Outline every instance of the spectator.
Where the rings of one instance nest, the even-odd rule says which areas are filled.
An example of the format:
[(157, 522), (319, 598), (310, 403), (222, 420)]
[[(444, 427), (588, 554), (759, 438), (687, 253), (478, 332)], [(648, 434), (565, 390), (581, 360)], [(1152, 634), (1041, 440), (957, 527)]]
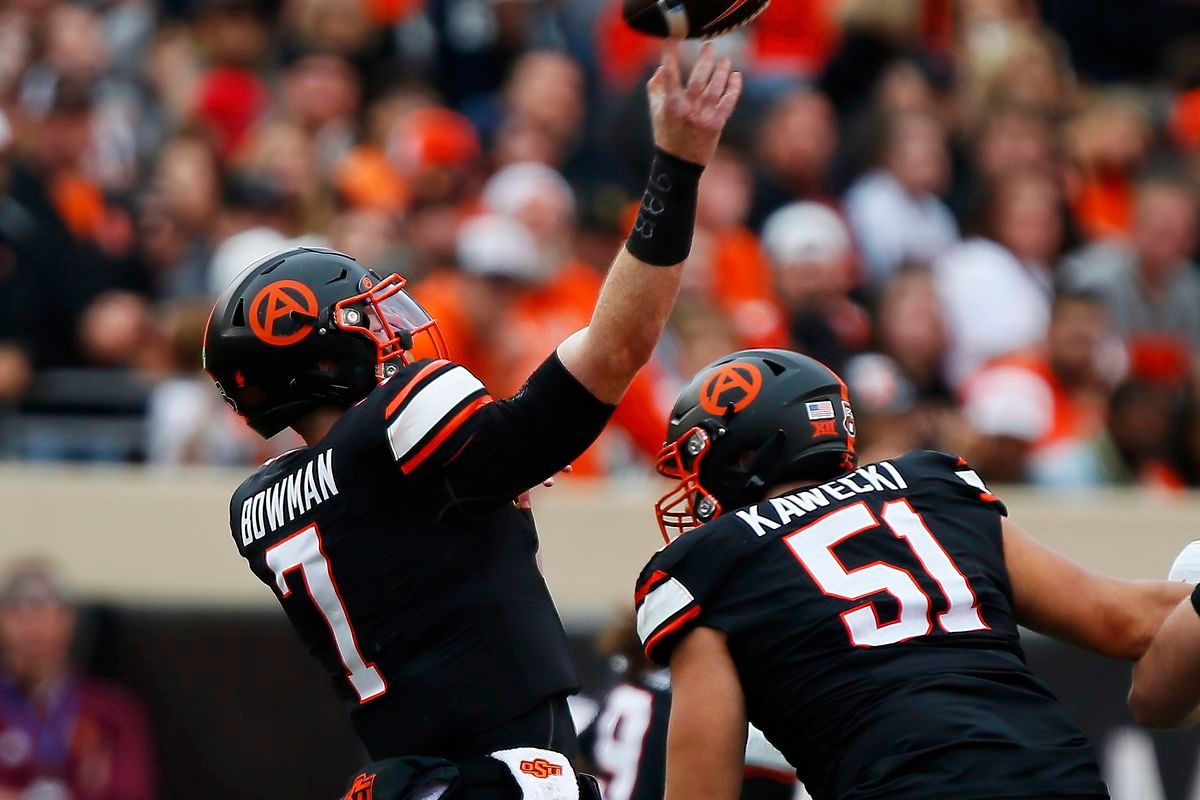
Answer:
[[(648, 138), (642, 82), (661, 45), (624, 24), (618, 0), (576, 4), (478, 0), (211, 0), (162, 4), (29, 0), (0, 10), (0, 169), (0, 401), (11, 406), (47, 368), (105, 365), (116, 383), (145, 377), (178, 391), (191, 377), (191, 365), (165, 356), (157, 326), (192, 301), (207, 302), (253, 259), (297, 242), (346, 248), (382, 273), (396, 271), (413, 281), (496, 391), (507, 390), (562, 332), (581, 324), (645, 167), (611, 161), (610, 152)], [(958, 390), (979, 369), (1018, 366), (1060, 380), (1051, 284), (1102, 296), (1135, 378), (1178, 383), (1200, 367), (1200, 279), (1192, 265), (1197, 208), (1179, 177), (1135, 179), (1151, 164), (1194, 155), (1199, 103), (1172, 88), (1195, 84), (1185, 62), (1138, 41), (1137, 58), (1110, 58), (1101, 72), (1119, 90), (1076, 83), (1068, 52), (1049, 29), (1072, 15), (1028, 1), (817, 0), (771, 8), (753, 27), (721, 39), (753, 89), (704, 181), (685, 295), (662, 361), (670, 367), (700, 361), (717, 347), (797, 345), (848, 369), (857, 363), (878, 400), (880, 441), (954, 447), (962, 430)], [(506, 267), (459, 252), (463, 231), (481, 211), (518, 221), (536, 254)], [(655, 366), (616, 417), (638, 452), (654, 455), (664, 380)], [(846, 221), (770, 228), (771, 260), (761, 237), (772, 213), (817, 202)], [(185, 446), (163, 434), (166, 461), (255, 458), (249, 449)], [(839, 239), (850, 230), (849, 260), (803, 261), (781, 251)], [(182, 391), (155, 411), (154, 426), (192, 436)], [(1064, 325), (1083, 339), (1087, 303), (1071, 303)], [(1060, 26), (1075, 52), (1095, 60), (1087, 34)], [(613, 441), (595, 468), (626, 462)], [(1078, 235), (1092, 245), (1062, 262), (1060, 254)], [(1055, 388), (1051, 431), (1058, 431), (1059, 392)], [(1182, 49), (1186, 26), (1164, 39)]]
[(1177, 178), (1157, 176), (1144, 180), (1138, 190), (1134, 213), (1132, 237), (1128, 244), (1116, 241), (1094, 244), (1069, 258), (1063, 265), (1065, 282), (1068, 287), (1102, 295), (1117, 326), (1129, 343), (1132, 372), (1149, 377), (1179, 380), (1187, 373), (1200, 345), (1200, 275), (1190, 258), (1196, 246), (1198, 204), (1193, 185)]
[[(199, 55), (187, 52), (187, 44), (172, 42), (161, 53), (165, 77), (194, 78), (194, 96), (180, 102), (180, 110), (192, 117), (204, 130), (212, 135), (218, 151), (225, 158), (235, 152), (266, 110), (270, 99), (268, 86), (252, 69), (266, 57), (270, 41), (269, 21), (263, 5), (253, 0), (219, 0), (200, 5), (194, 30), (202, 53), (207, 57), (208, 65), (192, 77), (191, 72), (199, 67), (188, 62)], [(170, 94), (172, 87), (164, 83), (164, 94)]]
[(999, 180), (982, 208), (978, 234), (944, 255), (935, 263), (933, 274), (949, 336), (948, 376), (955, 386), (989, 360), (1039, 344), (1046, 335), (1054, 279), (1053, 268), (1063, 244), (1062, 199), (1056, 184), (1051, 179), (1035, 174), (1012, 174)]
[(166, 143), (156, 165), (150, 191), (143, 200), (139, 216), (139, 232), (141, 236), (141, 253), (151, 273), (155, 295), (160, 298), (204, 295), (207, 291), (207, 273), (220, 212), (220, 175), (215, 153), (205, 141), (194, 137), (178, 137)]
[(547, 164), (560, 170), (581, 139), (587, 109), (584, 77), (578, 63), (565, 54), (547, 51), (534, 51), (522, 56), (514, 66), (512, 74), (504, 89), (504, 125), (526, 127), (543, 137), (549, 158)]
[(708, 364), (739, 349), (741, 345), (736, 331), (728, 316), (709, 298), (684, 298), (677, 305), (672, 317), (664, 349), (671, 385), (663, 392), (667, 397), (676, 396), (693, 376)]
[(848, 361), (842, 373), (853, 398), (856, 424), (856, 450), (862, 464), (896, 457), (918, 448), (937, 449), (925, 424), (932, 418), (918, 405), (916, 389), (890, 357), (877, 353), (866, 353), (854, 357)]
[(313, 137), (300, 125), (282, 122), (274, 122), (259, 127), (248, 137), (233, 163), (236, 168), (270, 182), (280, 194), (282, 231), (287, 236), (318, 235), (324, 232), (333, 216), (333, 200), (323, 176), (322, 165)]
[(736, 332), (741, 347), (772, 347), (784, 345), (788, 339), (786, 320), (777, 300), (771, 266), (756, 237), (745, 225), (750, 208), (753, 180), (748, 164), (740, 153), (730, 148), (722, 148), (708, 165), (702, 177), (697, 216), (697, 228), (685, 275), (684, 294), (705, 296), (725, 312)]
[(964, 177), (967, 184), (955, 210), (960, 219), (976, 219), (980, 214), (980, 207), (987, 199), (987, 189), (1009, 174), (1029, 173), (1057, 179), (1063, 170), (1058, 130), (1048, 116), (1021, 106), (1008, 105), (987, 111), (975, 127), (970, 143), (970, 161)]
[[(1047, 113), (1057, 113), (1070, 106), (1074, 84), (1068, 53), (1062, 43), (1054, 34), (1039, 26), (1029, 24), (1023, 20), (1014, 20), (1015, 24), (1010, 24), (1008, 37), (993, 35), (992, 41), (1002, 43), (998, 50), (999, 59), (996, 68), (983, 76), (982, 101), (988, 106), (1004, 103), (1016, 103)], [(1020, 3), (1003, 3), (1011, 8), (1018, 7)]]
[(161, 312), (157, 323), (164, 348), (163, 378), (156, 384), (149, 397), (146, 418), (147, 453), (149, 462), (162, 466), (207, 465), (235, 465), (262, 462), (299, 445), (300, 441), (292, 431), (286, 431), (266, 442), (252, 432), (238, 415), (212, 390), (211, 379), (201, 371), (201, 354), (204, 331), (211, 307), (206, 301), (179, 301)]
[(845, 209), (865, 264), (868, 281), (873, 287), (881, 286), (905, 261), (928, 264), (952, 247), (958, 238), (958, 229), (953, 216), (937, 196), (946, 190), (949, 177), (949, 162), (944, 131), (939, 122), (928, 114), (911, 112), (891, 115), (881, 120), (877, 131), (878, 143), (874, 150), (874, 168), (856, 182), (845, 195)]
[(225, 235), (216, 240), (207, 276), (208, 293), (215, 298), (249, 263), (288, 246), (288, 236), (283, 232), (288, 230), (292, 215), (285, 196), (274, 182), (264, 177), (246, 173), (230, 175), (223, 188), (224, 212), (219, 228)]
[(1050, 423), (1034, 444), (1033, 458), (1045, 452), (1050, 454), (1093, 438), (1103, 426), (1108, 393), (1110, 389), (1110, 364), (1106, 364), (1107, 346), (1112, 344), (1108, 316), (1102, 300), (1094, 295), (1061, 293), (1054, 299), (1046, 344), (998, 359), (968, 379), (964, 388), (965, 403), (970, 408), (977, 394), (994, 391), (997, 384), (1012, 385), (1025, 382), (1030, 402), (1044, 405), (1049, 397)]
[(1109, 403), (1106, 427), (1095, 438), (1060, 450), (1035, 462), (1032, 478), (1040, 485), (1059, 488), (1134, 485), (1163, 488), (1179, 488), (1183, 482), (1170, 460), (1174, 436), (1173, 428), (1178, 408), (1177, 393), (1163, 384), (1136, 380), (1122, 384), (1116, 389)]
[(1067, 143), (1075, 170), (1072, 209), (1075, 219), (1086, 238), (1094, 240), (1115, 237), (1128, 237), (1132, 226), (1135, 190), (1135, 177), (1141, 170), (1149, 154), (1152, 134), (1146, 112), (1135, 94), (1127, 91), (1122, 93), (1112, 92), (1098, 97), (1067, 129)]
[(825, 96), (814, 90), (798, 90), (780, 97), (764, 117), (758, 132), (757, 152), (759, 160), (755, 176), (755, 194), (750, 220), (751, 227), (760, 230), (768, 215), (787, 203), (799, 200), (820, 200), (827, 197), (828, 188), (826, 184), (838, 137), (837, 122), (833, 107)]
[(945, 361), (948, 344), (946, 328), (937, 296), (927, 270), (915, 266), (901, 269), (885, 287), (875, 309), (876, 323), (874, 341), (876, 351), (890, 357), (898, 367), (903, 377), (913, 385), (919, 401), (926, 404), (945, 405), (951, 402), (954, 395), (945, 376)]
[(517, 313), (518, 304), (525, 293), (534, 290), (547, 279), (539, 264), (537, 241), (522, 223), (507, 216), (484, 214), (467, 221), (458, 232), (456, 268), (438, 270), (413, 288), (413, 292), (438, 323), (457, 361), (467, 367), (489, 387), (508, 385), (514, 374), (514, 364), (522, 355), (524, 343), (513, 337), (507, 327)]
[(1014, 483), (1026, 480), (1029, 472), (1029, 461), (1036, 444), (1048, 434), (1053, 423), (1053, 396), (1046, 384), (1029, 371), (1015, 367), (999, 367), (978, 377), (965, 399), (963, 416), (969, 429), (961, 450), (963, 455), (986, 480), (996, 483)]
[(4, 664), (0, 676), (0, 772), (0, 798), (74, 798), (78, 800), (149, 800), (155, 796), (151, 743), (147, 722), (139, 703), (119, 688), (75, 672), (68, 657), (75, 631), (75, 613), (51, 569), (39, 562), (27, 562), (14, 565), (0, 586), (0, 649)]
[(282, 89), (283, 108), (282, 117), (305, 132), (310, 140), (316, 167), (326, 170), (350, 149), (354, 142), (356, 118), (360, 110), (361, 88), (358, 74), (346, 59), (327, 52), (300, 52), (294, 54), (284, 77)]
[(1174, 460), (1182, 480), (1191, 488), (1200, 487), (1200, 399), (1197, 395), (1197, 387), (1192, 386), (1188, 392), (1179, 424), (1180, 434), (1176, 436), (1173, 450)]
[(850, 355), (865, 348), (870, 338), (870, 323), (865, 310), (848, 296), (855, 285), (855, 258), (850, 233), (836, 212), (819, 203), (801, 202), (784, 207), (771, 216), (764, 227), (764, 246), (774, 266), (778, 292), (787, 313), (792, 347), (813, 356), (838, 371)]
[[(540, 280), (522, 293), (504, 330), (516, 351), (512, 369), (502, 376), (500, 387), (488, 387), (499, 394), (515, 393), (520, 376), (529, 374), (546, 357), (556, 342), (586, 325), (603, 279), (592, 267), (574, 258), (572, 245), (576, 207), (574, 192), (558, 172), (539, 164), (519, 164), (506, 167), (491, 178), (480, 195), (484, 206), (490, 211), (519, 220), (532, 234), (537, 247), (537, 260), (533, 267)], [(661, 445), (662, 398), (657, 390), (659, 367), (652, 363), (637, 376), (612, 418), (638, 452), (648, 459), (656, 458)], [(581, 476), (603, 472), (605, 461), (602, 455), (604, 439), (575, 464), (575, 473)]]
[[(332, 166), (330, 179), (341, 200), (356, 208), (367, 208), (398, 216), (406, 213), (412, 200), (412, 189), (406, 176), (402, 171), (405, 164), (393, 163), (387, 154), (389, 140), (402, 121), (415, 111), (430, 108), (433, 104), (429, 96), (418, 89), (395, 91), (380, 99), (368, 109), (361, 141)], [(471, 139), (470, 153), (456, 153), (459, 157), (473, 158), (475, 148), (473, 132), (462, 140)]]
[(21, 257), (14, 269), (30, 273), (25, 279), (36, 284), (50, 274), (56, 275), (52, 292), (45, 284), (33, 290), (39, 304), (32, 341), (35, 362), (39, 367), (86, 364), (88, 345), (80, 341), (76, 323), (96, 299), (109, 291), (128, 290), (141, 294), (146, 291), (145, 277), (134, 253), (136, 231), (128, 210), (109, 201), (89, 170), (87, 157), (92, 148), (93, 86), (87, 83), (53, 79), (46, 95), (30, 99), (22, 150), (10, 166), (7, 188), (10, 210), (19, 215), (9, 229)]

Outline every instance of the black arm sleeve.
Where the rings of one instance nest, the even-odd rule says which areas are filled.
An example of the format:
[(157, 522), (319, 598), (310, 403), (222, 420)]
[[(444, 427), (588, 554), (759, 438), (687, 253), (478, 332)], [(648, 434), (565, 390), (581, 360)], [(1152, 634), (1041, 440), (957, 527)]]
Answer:
[(484, 406), (471, 417), (463, 446), (446, 464), (442, 476), (453, 506), (482, 510), (489, 504), (509, 501), (560, 471), (587, 450), (603, 431), (615, 407), (596, 399), (566, 368), (554, 352), (530, 377), (521, 390), (511, 398)]

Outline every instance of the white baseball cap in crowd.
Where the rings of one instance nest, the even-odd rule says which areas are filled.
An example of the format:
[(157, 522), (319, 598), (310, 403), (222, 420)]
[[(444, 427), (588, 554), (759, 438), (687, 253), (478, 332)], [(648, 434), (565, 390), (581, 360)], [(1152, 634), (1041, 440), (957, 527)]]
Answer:
[(499, 214), (485, 214), (470, 219), (462, 225), (457, 235), (456, 253), (459, 266), (464, 273), (480, 277), (505, 279), (520, 283), (539, 283), (549, 277), (539, 256), (537, 244), (527, 227), (513, 218)]
[(1031, 443), (1041, 440), (1049, 431), (1053, 423), (1054, 403), (1052, 392), (1044, 380), (1029, 370), (1013, 364), (987, 368), (969, 380), (965, 388), (964, 413), (968, 424), (977, 432), (991, 436), (1004, 436)]
[(766, 221), (762, 234), (762, 244), (768, 256), (776, 266), (789, 264), (833, 261), (850, 255), (854, 249), (848, 228), (839, 214), (827, 205), (811, 201), (803, 201), (787, 205), (774, 212)]
[(503, 168), (490, 178), (483, 188), (481, 200), (488, 211), (511, 216), (519, 214), (533, 203), (549, 201), (563, 208), (570, 216), (574, 216), (576, 208), (575, 194), (570, 185), (560, 173), (550, 167), (540, 163), (525, 162), (510, 165)]

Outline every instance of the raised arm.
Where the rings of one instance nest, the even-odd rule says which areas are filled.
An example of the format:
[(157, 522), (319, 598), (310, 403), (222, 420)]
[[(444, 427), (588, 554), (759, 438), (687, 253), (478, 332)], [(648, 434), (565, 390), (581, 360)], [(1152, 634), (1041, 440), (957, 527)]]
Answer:
[(610, 404), (618, 403), (635, 374), (650, 358), (673, 308), (682, 276), (682, 264), (689, 254), (694, 230), (698, 185), (701, 172), (715, 151), (721, 134), (743, 89), (741, 74), (732, 72), (729, 58), (717, 58), (711, 45), (707, 45), (684, 86), (675, 46), (668, 47), (663, 63), (648, 83), (656, 155), (635, 228), (610, 269), (589, 326), (566, 339), (557, 350), (564, 367), (597, 399)]
[[(726, 58), (717, 59), (711, 47), (706, 47), (684, 87), (675, 48), (668, 49), (663, 64), (648, 83), (657, 153), (634, 231), (612, 265), (588, 327), (569, 336), (514, 397), (492, 403), (482, 396), (460, 411), (457, 405), (436, 411), (451, 420), (426, 447), (437, 449), (439, 458), (428, 458), (426, 470), (436, 475), (446, 489), (447, 507), (483, 511), (491, 504), (509, 501), (564, 468), (595, 442), (636, 373), (650, 358), (673, 307), (693, 235), (699, 178), (739, 97), (743, 81)], [(458, 376), (455, 385), (482, 394), (484, 387), (471, 377)], [(450, 392), (451, 399), (457, 403), (461, 393)]]
[(1041, 544), (1006, 519), (1003, 524), (1004, 553), (1012, 587), (1014, 610), (1020, 624), (1111, 658), (1134, 661), (1143, 655), (1166, 617), (1191, 589), (1183, 584), (1148, 580), (1136, 581), (1113, 578), (1089, 570)]

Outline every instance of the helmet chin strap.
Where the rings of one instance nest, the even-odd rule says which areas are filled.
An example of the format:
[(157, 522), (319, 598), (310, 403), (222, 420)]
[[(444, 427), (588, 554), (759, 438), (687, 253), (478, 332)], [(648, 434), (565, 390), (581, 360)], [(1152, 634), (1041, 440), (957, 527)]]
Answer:
[(381, 380), (386, 380), (394, 375), (406, 364), (405, 355), (414, 349), (414, 340), (410, 331), (402, 330), (396, 332), (396, 338), (400, 341), (401, 350), (391, 357), (377, 366), (377, 377)]

